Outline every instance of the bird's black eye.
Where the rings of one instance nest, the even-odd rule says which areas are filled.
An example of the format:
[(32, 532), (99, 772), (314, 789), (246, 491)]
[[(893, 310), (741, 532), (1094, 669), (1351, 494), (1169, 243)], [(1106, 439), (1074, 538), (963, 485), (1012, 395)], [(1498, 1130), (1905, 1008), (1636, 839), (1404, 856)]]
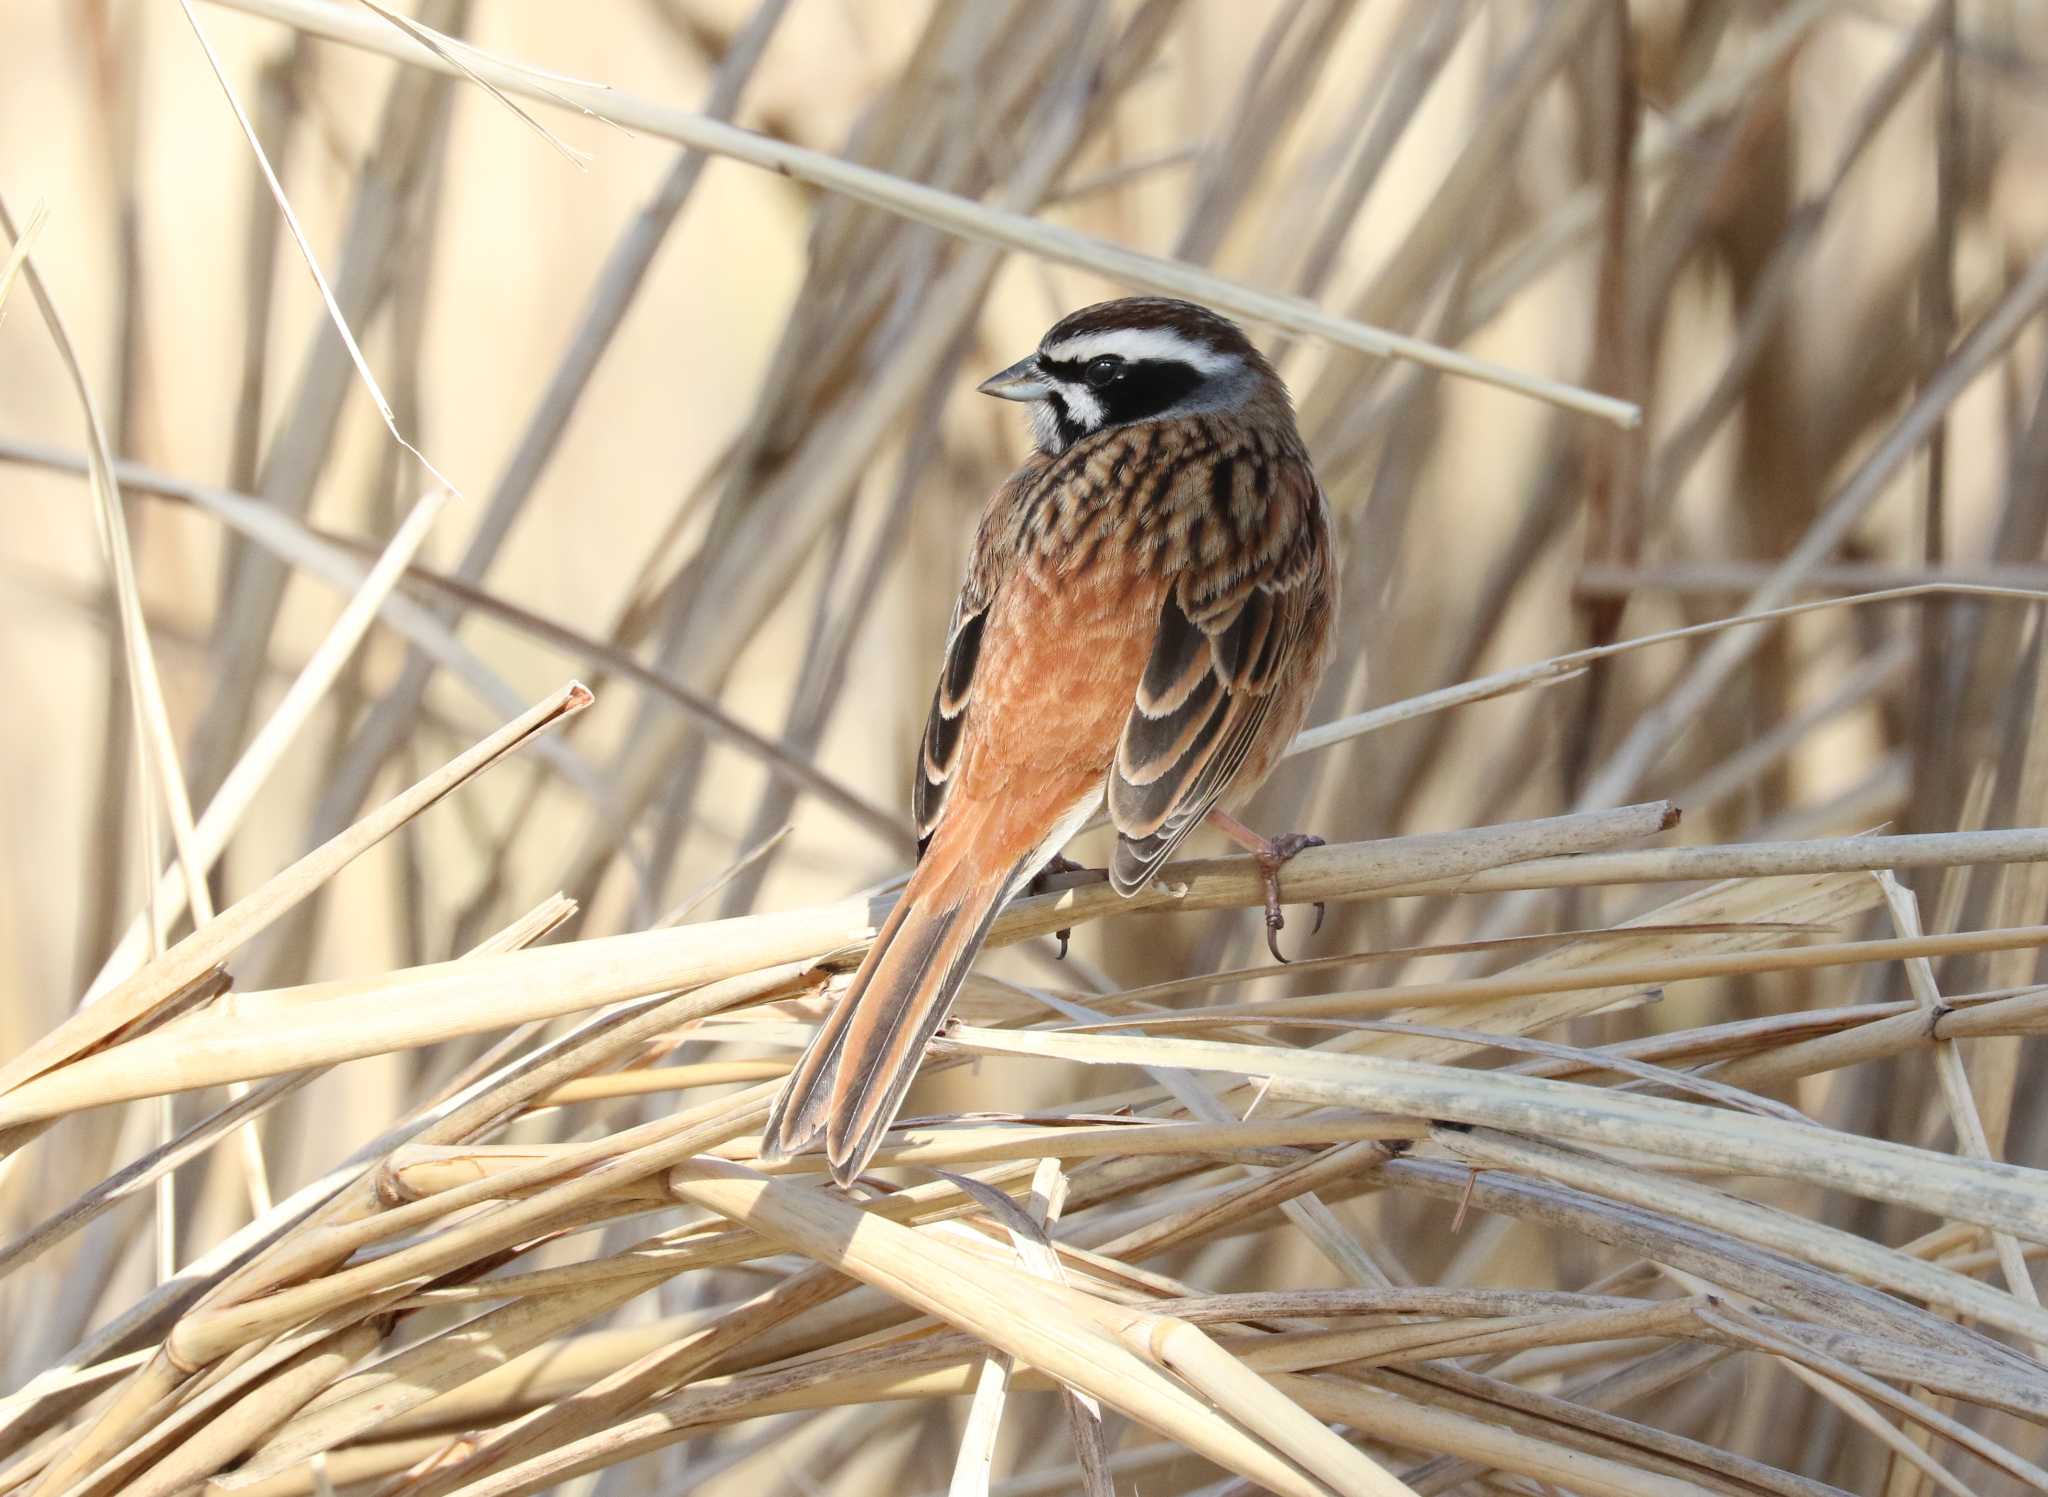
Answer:
[(1122, 372), (1124, 361), (1117, 355), (1101, 355), (1091, 360), (1086, 367), (1084, 377), (1091, 387), (1099, 389), (1111, 384)]

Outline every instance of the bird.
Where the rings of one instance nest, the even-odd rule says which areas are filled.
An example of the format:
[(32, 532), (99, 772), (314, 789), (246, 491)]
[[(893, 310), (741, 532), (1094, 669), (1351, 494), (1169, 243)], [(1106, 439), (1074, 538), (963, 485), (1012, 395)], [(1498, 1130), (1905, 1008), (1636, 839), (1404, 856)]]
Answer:
[(824, 1146), (833, 1179), (850, 1187), (873, 1158), (995, 917), (1050, 866), (1067, 867), (1061, 849), (1105, 802), (1117, 836), (1107, 878), (1126, 897), (1141, 889), (1205, 819), (1253, 853), (1262, 872), (1269, 946), (1279, 959), (1279, 867), (1320, 838), (1298, 833), (1267, 839), (1230, 815), (1266, 780), (1301, 724), (1331, 655), (1338, 588), (1330, 513), (1280, 376), (1234, 321), (1192, 301), (1138, 296), (1086, 306), (1055, 323), (1032, 353), (979, 384), (980, 392), (1029, 407), (1034, 449), (983, 508), (912, 777), (919, 860), (846, 990), (815, 1034), (767, 1116), (761, 1156), (772, 1163)]

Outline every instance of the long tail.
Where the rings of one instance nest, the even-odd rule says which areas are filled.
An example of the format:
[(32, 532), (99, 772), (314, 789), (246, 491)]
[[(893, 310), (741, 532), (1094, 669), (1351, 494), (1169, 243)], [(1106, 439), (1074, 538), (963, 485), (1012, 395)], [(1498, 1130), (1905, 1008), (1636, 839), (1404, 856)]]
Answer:
[(769, 1115), (763, 1149), (767, 1158), (785, 1158), (815, 1146), (822, 1133), (833, 1176), (844, 1186), (861, 1174), (900, 1109), (930, 1038), (940, 1025), (994, 919), (1032, 870), (1029, 859), (993, 869), (978, 868), (973, 830), (955, 826), (933, 842), (880, 931), (847, 992), (817, 1032)]

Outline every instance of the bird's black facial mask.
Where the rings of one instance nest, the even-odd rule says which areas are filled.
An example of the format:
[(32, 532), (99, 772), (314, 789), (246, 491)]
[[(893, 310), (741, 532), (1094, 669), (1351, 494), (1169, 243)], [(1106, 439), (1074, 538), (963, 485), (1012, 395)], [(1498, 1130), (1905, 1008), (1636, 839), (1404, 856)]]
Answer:
[(1047, 399), (1057, 407), (1061, 434), (1068, 443), (1091, 431), (1151, 419), (1183, 406), (1206, 378), (1194, 365), (1175, 359), (1127, 359), (1105, 354), (1087, 360), (1040, 358), (1039, 367), (1053, 388)]
[(1141, 422), (1228, 407), (1242, 398), (1252, 374), (1242, 355), (1168, 326), (1132, 325), (1054, 331), (1036, 354), (1011, 366), (979, 386), (984, 393), (1031, 403), (1037, 446), (1054, 455), (1091, 433)]

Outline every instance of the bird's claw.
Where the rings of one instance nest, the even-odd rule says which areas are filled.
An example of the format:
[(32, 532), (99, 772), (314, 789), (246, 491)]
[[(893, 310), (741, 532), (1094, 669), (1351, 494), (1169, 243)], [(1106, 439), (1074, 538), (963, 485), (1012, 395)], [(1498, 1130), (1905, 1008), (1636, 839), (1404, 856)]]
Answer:
[[(1026, 891), (1031, 894), (1051, 893), (1047, 886), (1050, 879), (1063, 874), (1089, 871), (1085, 865), (1061, 855), (1055, 855), (1033, 878)], [(1060, 945), (1055, 960), (1063, 960), (1067, 957), (1072, 928), (1068, 927), (1052, 932)]]
[(1290, 959), (1283, 954), (1278, 943), (1278, 933), (1284, 926), (1284, 917), (1275, 909), (1267, 914), (1267, 941), (1270, 952), (1277, 963), (1285, 965), (1290, 963)]
[[(1277, 963), (1290, 964), (1278, 945), (1278, 933), (1286, 926), (1280, 898), (1279, 870), (1288, 861), (1307, 848), (1324, 845), (1324, 839), (1310, 834), (1291, 833), (1272, 840), (1267, 849), (1255, 855), (1261, 874), (1263, 888), (1268, 948)], [(1316, 901), (1314, 906), (1316, 916), (1311, 935), (1319, 933), (1327, 913), (1325, 901)]]

